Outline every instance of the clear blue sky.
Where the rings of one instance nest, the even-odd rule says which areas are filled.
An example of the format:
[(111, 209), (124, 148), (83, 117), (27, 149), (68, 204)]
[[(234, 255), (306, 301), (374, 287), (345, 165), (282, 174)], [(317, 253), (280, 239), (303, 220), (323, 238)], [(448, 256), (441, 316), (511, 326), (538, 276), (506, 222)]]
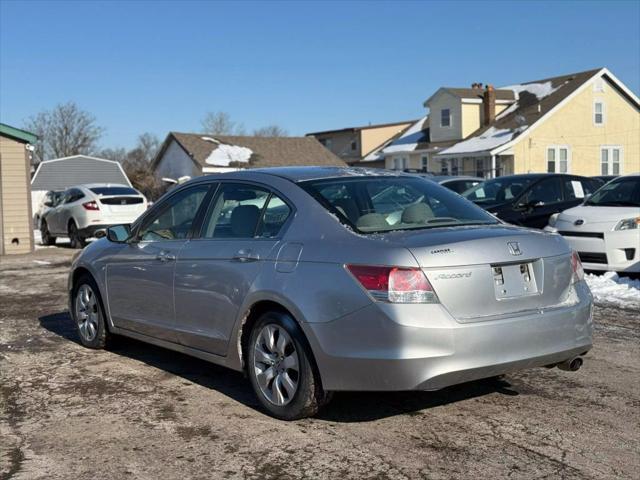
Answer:
[(295, 136), (311, 131), (416, 118), (423, 114), (422, 102), (440, 86), (467, 86), (476, 81), (497, 86), (605, 66), (636, 92), (640, 92), (640, 1), (612, 2), (303, 2), (207, 2), (201, 1), (79, 2), (0, 1), (0, 121), (20, 127), (27, 117), (61, 102), (73, 101), (94, 114), (107, 131), (102, 142), (104, 147), (132, 146), (138, 134), (148, 130), (163, 138), (169, 130), (196, 131), (206, 111), (223, 110), (250, 129), (277, 122)]

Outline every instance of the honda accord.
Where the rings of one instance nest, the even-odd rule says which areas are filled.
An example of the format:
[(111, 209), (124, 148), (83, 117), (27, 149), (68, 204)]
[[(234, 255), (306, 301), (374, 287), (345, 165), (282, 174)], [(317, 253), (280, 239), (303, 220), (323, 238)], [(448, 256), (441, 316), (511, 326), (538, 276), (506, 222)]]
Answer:
[(508, 225), (443, 186), (416, 176), (378, 170), (330, 167), (285, 167), (239, 171), (197, 178), (170, 191), (131, 225), (110, 226), (105, 237), (86, 247), (73, 262), (69, 278), (70, 310), (84, 346), (102, 349), (114, 335), (123, 335), (179, 351), (246, 373), (262, 407), (273, 416), (288, 420), (314, 415), (336, 390), (370, 391), (435, 390), (455, 384), (540, 366), (577, 370), (592, 344), (592, 299), (578, 257), (561, 236)]

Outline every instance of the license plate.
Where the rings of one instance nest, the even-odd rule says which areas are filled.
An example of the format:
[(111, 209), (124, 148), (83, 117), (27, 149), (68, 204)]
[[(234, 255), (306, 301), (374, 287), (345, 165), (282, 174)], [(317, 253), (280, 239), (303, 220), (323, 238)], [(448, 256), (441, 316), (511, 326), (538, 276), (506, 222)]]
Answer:
[(534, 295), (538, 294), (539, 291), (534, 270), (534, 263), (528, 263), (501, 265), (492, 265), (494, 286), (496, 299), (504, 299)]

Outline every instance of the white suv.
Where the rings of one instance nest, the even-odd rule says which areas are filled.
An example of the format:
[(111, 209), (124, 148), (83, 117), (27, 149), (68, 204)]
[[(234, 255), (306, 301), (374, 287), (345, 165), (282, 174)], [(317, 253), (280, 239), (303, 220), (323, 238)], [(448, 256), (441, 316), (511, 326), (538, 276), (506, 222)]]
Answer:
[(93, 236), (97, 230), (116, 224), (130, 224), (147, 209), (147, 200), (140, 192), (128, 186), (112, 184), (88, 184), (71, 187), (64, 192), (58, 203), (45, 212), (40, 223), (42, 243), (46, 245), (54, 244), (57, 236), (69, 236), (73, 248), (81, 248), (86, 244), (86, 239)]

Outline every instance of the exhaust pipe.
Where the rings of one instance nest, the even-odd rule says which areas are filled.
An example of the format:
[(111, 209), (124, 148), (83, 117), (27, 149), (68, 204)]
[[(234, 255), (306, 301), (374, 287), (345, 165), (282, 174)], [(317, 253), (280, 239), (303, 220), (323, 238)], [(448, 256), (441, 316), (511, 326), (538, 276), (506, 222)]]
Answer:
[(558, 364), (557, 367), (562, 370), (574, 372), (579, 370), (583, 363), (583, 359), (580, 357), (574, 357)]

